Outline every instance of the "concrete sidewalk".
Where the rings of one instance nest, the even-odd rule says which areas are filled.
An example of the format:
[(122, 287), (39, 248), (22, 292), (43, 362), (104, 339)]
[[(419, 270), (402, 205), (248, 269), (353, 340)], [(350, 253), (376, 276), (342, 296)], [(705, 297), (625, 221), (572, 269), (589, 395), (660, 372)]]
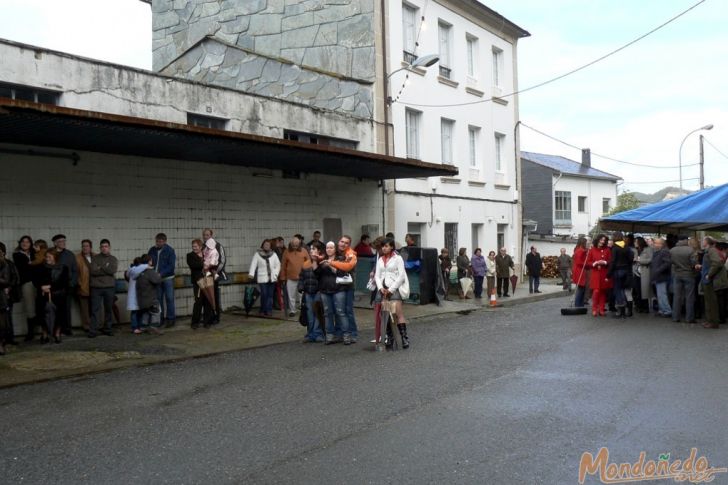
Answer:
[[(296, 319), (285, 319), (279, 311), (278, 318), (261, 318), (254, 315), (248, 317), (238, 312), (229, 312), (224, 315), (220, 324), (208, 329), (192, 330), (185, 319), (179, 319), (176, 327), (165, 331), (163, 335), (132, 335), (128, 324), (115, 327), (115, 337), (100, 336), (90, 340), (77, 329), (74, 336), (65, 338), (61, 344), (40, 345), (38, 341), (16, 347), (8, 347), (6, 356), (0, 358), (0, 388), (96, 373), (121, 368), (176, 361), (265, 346), (302, 339), (305, 332)], [(409, 321), (414, 323), (432, 316), (453, 313), (469, 313), (475, 311), (498, 311), (498, 308), (490, 308), (486, 298), (481, 301), (472, 299), (441, 302), (441, 305), (405, 305), (405, 312)], [(527, 290), (519, 287), (512, 297), (498, 302), (505, 306), (563, 296), (568, 294), (552, 282), (544, 281), (541, 288), (542, 294), (529, 295)], [(356, 318), (361, 333), (357, 346), (371, 346), (373, 323), (373, 312), (368, 306), (368, 299), (362, 298), (357, 301)]]

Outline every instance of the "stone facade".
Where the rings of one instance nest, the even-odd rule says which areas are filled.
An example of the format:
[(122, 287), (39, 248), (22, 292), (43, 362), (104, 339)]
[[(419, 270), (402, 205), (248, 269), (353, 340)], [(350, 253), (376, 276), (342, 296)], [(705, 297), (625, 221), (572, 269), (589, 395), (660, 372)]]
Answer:
[(235, 45), (261, 55), (283, 58), (298, 65), (371, 82), (375, 81), (374, 12), (374, 0), (153, 0), (153, 69), (160, 71), (208, 36), (213, 36), (228, 44)]
[(189, 49), (185, 53), (163, 69), (162, 73), (207, 84), (225, 87), (263, 96), (283, 99), (326, 110), (339, 111), (361, 118), (370, 118), (373, 112), (372, 99), (372, 85), (365, 83), (304, 68), (284, 59), (260, 55), (249, 50), (222, 42), (213, 37), (208, 37)]

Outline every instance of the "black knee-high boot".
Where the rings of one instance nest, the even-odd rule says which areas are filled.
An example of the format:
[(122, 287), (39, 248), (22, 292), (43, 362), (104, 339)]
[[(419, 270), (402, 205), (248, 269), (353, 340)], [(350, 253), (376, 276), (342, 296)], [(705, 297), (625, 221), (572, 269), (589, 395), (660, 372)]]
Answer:
[(627, 317), (632, 317), (633, 315), (633, 303), (632, 301), (628, 301), (627, 303), (625, 315)]
[(405, 323), (402, 323), (397, 325), (402, 341), (402, 345), (403, 349), (407, 349), (409, 346), (409, 342), (407, 332), (407, 328)]

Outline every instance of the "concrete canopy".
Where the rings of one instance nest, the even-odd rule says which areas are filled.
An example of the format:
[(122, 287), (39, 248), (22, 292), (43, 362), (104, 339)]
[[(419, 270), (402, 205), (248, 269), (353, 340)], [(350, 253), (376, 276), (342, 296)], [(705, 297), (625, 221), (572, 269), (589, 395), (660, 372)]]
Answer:
[(0, 98), (0, 143), (7, 143), (116, 154), (244, 166), (275, 170), (294, 171), (373, 180), (457, 175), (458, 170), (455, 166), (431, 163), (336, 147), (310, 144), (243, 133), (211, 129), (175, 123), (60, 107), (52, 105)]

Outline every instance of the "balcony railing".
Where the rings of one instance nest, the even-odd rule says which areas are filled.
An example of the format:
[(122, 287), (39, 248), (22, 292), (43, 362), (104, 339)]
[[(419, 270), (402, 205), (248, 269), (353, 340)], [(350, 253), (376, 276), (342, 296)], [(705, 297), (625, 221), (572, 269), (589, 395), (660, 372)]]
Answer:
[(451, 69), (440, 65), (439, 68), (439, 73), (441, 77), (445, 78), (450, 79), (451, 75)]
[(412, 53), (405, 50), (404, 52), (403, 50), (403, 61), (409, 64), (413, 64), (417, 57), (416, 55)]

